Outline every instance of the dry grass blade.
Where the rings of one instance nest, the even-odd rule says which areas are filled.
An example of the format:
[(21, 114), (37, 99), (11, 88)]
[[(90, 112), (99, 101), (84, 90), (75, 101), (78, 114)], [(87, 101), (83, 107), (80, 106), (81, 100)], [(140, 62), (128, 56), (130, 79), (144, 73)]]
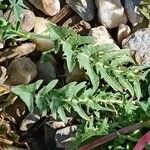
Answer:
[(2, 85), (5, 81), (7, 78), (6, 72), (6, 68), (2, 66), (0, 68), (1, 69), (0, 72), (0, 85)]
[(72, 14), (73, 12), (73, 10), (67, 5), (65, 5), (59, 12), (59, 13), (54, 16), (54, 17), (50, 19), (51, 22), (56, 23), (60, 22), (61, 21), (65, 18)]

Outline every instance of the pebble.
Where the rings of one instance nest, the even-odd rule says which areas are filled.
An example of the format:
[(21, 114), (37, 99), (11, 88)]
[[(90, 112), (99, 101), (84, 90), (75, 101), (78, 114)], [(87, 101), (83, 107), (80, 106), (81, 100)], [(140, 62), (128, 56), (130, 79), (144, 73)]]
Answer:
[(50, 62), (45, 62), (47, 63), (42, 62), (44, 63), (38, 63), (37, 67), (38, 69), (38, 78), (44, 80), (44, 83), (48, 84), (50, 82), (55, 79), (56, 79), (56, 69), (54, 65)]
[(86, 21), (90, 21), (93, 20), (95, 13), (95, 4), (93, 0), (66, 0), (66, 2), (79, 16)]
[(118, 43), (121, 45), (122, 41), (126, 38), (131, 34), (131, 30), (129, 26), (124, 24), (120, 24), (118, 29), (117, 38)]
[(40, 116), (39, 115), (34, 113), (31, 113), (27, 115), (23, 120), (20, 126), (20, 130), (22, 131), (26, 131), (35, 123), (40, 119)]
[(37, 69), (36, 65), (31, 59), (26, 57), (21, 57), (23, 58), (14, 59), (9, 65), (7, 69), (8, 73), (8, 77), (6, 81), (6, 85), (14, 85), (12, 86), (23, 84), (29, 84), (34, 78), (35, 80), (35, 78), (37, 74)]
[(52, 16), (56, 15), (60, 10), (60, 1), (58, 0), (28, 0), (33, 6), (34, 4), (34, 8), (35, 7), (43, 12), (47, 15)]
[[(45, 38), (39, 37), (38, 36), (36, 37), (33, 39), (32, 38), (32, 42), (36, 44), (36, 50), (41, 51), (46, 51), (51, 49), (54, 45), (53, 41), (48, 38)], [(39, 34), (43, 34), (41, 35), (49, 37), (48, 36), (50, 35), (48, 34), (50, 33), (46, 32), (47, 28), (47, 26), (50, 22), (50, 21), (42, 17), (36, 17), (34, 32), (34, 33), (38, 35)]]
[(96, 42), (95, 45), (100, 45), (105, 44), (114, 43), (114, 41), (110, 35), (107, 30), (104, 26), (98, 26), (100, 27), (91, 28), (90, 33), (89, 31), (89, 35), (94, 36), (96, 38)]
[(132, 54), (135, 54), (135, 58), (138, 63), (141, 64), (150, 64), (150, 29), (148, 28), (144, 28), (142, 29), (141, 29), (137, 31), (131, 35), (125, 40), (123, 42), (123, 44), (122, 42), (124, 48), (129, 48), (131, 50)]
[(22, 15), (21, 25), (19, 26), (21, 26), (21, 30), (25, 32), (29, 32), (30, 31), (34, 28), (35, 24), (35, 15), (32, 11), (28, 10), (24, 10), (23, 14)]
[(55, 135), (56, 145), (57, 148), (63, 148), (67, 149), (69, 145), (69, 144), (72, 140), (73, 139), (73, 135), (77, 129), (77, 126), (75, 125), (71, 125), (73, 126), (69, 126), (59, 130), (58, 129)]
[(111, 28), (118, 27), (120, 23), (124, 23), (124, 25), (127, 21), (127, 19), (124, 9), (120, 0), (95, 0), (98, 11), (98, 19), (101, 24), (107, 28)]
[[(30, 31), (34, 28), (35, 24), (35, 14), (30, 10), (25, 9), (20, 15), (21, 19), (20, 25), (20, 29), (25, 32), (29, 32)], [(12, 10), (8, 10), (4, 13), (4, 17), (7, 21), (7, 18), (9, 18), (9, 22), (14, 26), (16, 25), (17, 21), (15, 16), (13, 12), (10, 11)]]

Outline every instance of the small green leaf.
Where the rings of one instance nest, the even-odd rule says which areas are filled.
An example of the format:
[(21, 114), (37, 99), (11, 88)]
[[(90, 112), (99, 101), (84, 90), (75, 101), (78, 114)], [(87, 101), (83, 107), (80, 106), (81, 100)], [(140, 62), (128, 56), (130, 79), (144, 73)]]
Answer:
[(134, 88), (136, 95), (136, 96), (138, 99), (139, 100), (141, 98), (142, 94), (140, 82), (137, 80), (136, 80), (132, 83), (134, 84)]
[(67, 123), (67, 118), (65, 114), (64, 108), (63, 107), (59, 107), (57, 113), (58, 111), (59, 116), (64, 123)]
[(10, 3), (13, 9), (14, 15), (16, 17), (17, 21), (20, 21), (21, 20), (21, 16), (19, 16), (23, 13), (24, 9), (29, 9), (24, 5), (23, 0), (9, 0)]
[(118, 57), (130, 54), (130, 51), (127, 49), (122, 49), (120, 50), (114, 50), (107, 53), (103, 55), (102, 59), (101, 57), (101, 62), (105, 63), (113, 60), (114, 59), (116, 59)]
[(35, 98), (35, 102), (38, 108), (42, 110), (43, 106), (43, 103), (46, 96), (46, 93), (47, 95), (49, 91), (50, 93), (51, 89), (53, 89), (55, 87), (58, 81), (59, 80), (54, 80), (52, 81), (48, 84), (48, 85), (43, 87), (36, 95)]
[(94, 89), (96, 90), (98, 88), (99, 84), (99, 78), (94, 72), (92, 65), (91, 65), (89, 57), (85, 54), (83, 53), (78, 53), (77, 58), (78, 58), (78, 62), (81, 68), (84, 68), (86, 71), (86, 73), (89, 77), (92, 83)]
[(135, 63), (131, 56), (122, 55), (122, 57), (116, 58), (113, 60), (112, 59), (111, 65), (115, 68), (121, 65), (124, 65), (125, 63), (129, 64), (128, 63), (136, 64)]
[(75, 62), (73, 56), (74, 52), (72, 50), (72, 46), (67, 42), (63, 42), (63, 46), (64, 56), (66, 56), (67, 64), (67, 66), (70, 73), (73, 69), (76, 63)]
[(105, 69), (103, 65), (102, 67), (102, 64), (97, 63), (96, 66), (97, 74), (99, 71), (101, 75), (101, 79), (102, 78), (116, 91), (124, 92), (123, 91), (122, 86), (120, 84), (115, 78), (116, 77), (112, 77), (114, 76), (108, 74), (107, 71), (106, 67)]
[(21, 85), (15, 86), (11, 88), (11, 91), (17, 95), (24, 101), (27, 106), (29, 110), (30, 111), (32, 112), (34, 108), (33, 102), (34, 104), (35, 91), (39, 88), (43, 81), (41, 80), (38, 81), (32, 84), (26, 85)]
[(118, 82), (119, 81), (121, 85), (123, 85), (124, 88), (129, 91), (132, 97), (134, 97), (134, 89), (132, 85), (130, 83), (122, 74), (115, 72), (115, 74), (118, 78)]
[(55, 40), (62, 39), (60, 40), (65, 40), (68, 36), (75, 35), (77, 34), (72, 30), (64, 27), (60, 27), (55, 25), (51, 23), (52, 24), (48, 24), (47, 26), (47, 30), (50, 34), (50, 38), (55, 41)]
[(128, 100), (127, 102), (126, 100), (125, 106), (125, 110), (127, 114), (131, 114), (135, 111), (134, 110), (138, 109), (137, 108), (136, 104), (135, 106), (132, 100)]
[(80, 117), (88, 121), (90, 120), (90, 119), (81, 107), (81, 106), (78, 105), (76, 101), (77, 100), (73, 100), (70, 104), (73, 108), (75, 112), (76, 111), (79, 115)]
[(95, 38), (92, 36), (83, 36), (78, 35), (74, 36), (70, 36), (67, 40), (67, 42), (71, 45), (76, 47), (81, 45), (94, 43), (95, 42)]

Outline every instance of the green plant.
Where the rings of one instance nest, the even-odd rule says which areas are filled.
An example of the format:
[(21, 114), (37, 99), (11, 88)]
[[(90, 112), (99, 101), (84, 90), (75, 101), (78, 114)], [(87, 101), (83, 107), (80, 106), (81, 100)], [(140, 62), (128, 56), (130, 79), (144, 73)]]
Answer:
[(150, 28), (150, 4), (149, 0), (142, 0), (140, 4), (141, 4), (139, 7), (140, 12), (148, 19), (149, 23), (148, 28)]
[[(20, 97), (26, 104), (30, 112), (32, 112), (38, 108), (41, 112), (42, 115), (49, 115), (58, 120), (62, 120), (65, 124), (67, 121), (67, 117), (73, 117), (78, 120), (78, 129), (74, 137), (72, 149), (77, 149), (81, 146), (95, 139), (105, 135), (105, 142), (109, 140), (110, 136), (116, 131), (122, 131), (122, 128), (136, 124), (145, 124), (150, 118), (150, 101), (148, 93), (149, 79), (149, 65), (138, 65), (130, 53), (130, 50), (126, 49), (119, 49), (116, 44), (95, 45), (95, 41), (94, 37), (88, 36), (81, 36), (69, 29), (57, 26), (53, 24), (48, 25), (44, 35), (42, 34), (38, 35), (31, 32), (28, 33), (20, 31), (20, 24), (21, 18), (20, 14), (27, 8), (23, 3), (23, 0), (10, 0), (6, 2), (6, 1), (0, 1), (0, 9), (2, 10), (11, 9), (16, 17), (16, 25), (14, 26), (5, 19), (0, 17), (0, 41), (5, 41), (10, 40), (15, 41), (19, 38), (32, 41), (33, 39), (40, 38), (46, 39), (54, 42), (54, 47), (44, 54), (44, 58), (49, 61), (48, 55), (52, 52), (56, 54), (61, 52), (61, 57), (66, 62), (68, 72), (71, 74), (77, 65), (87, 76), (84, 82), (77, 81), (69, 83), (62, 87), (57, 86), (58, 80), (54, 80), (45, 86), (41, 80), (37, 81), (28, 85), (20, 85), (11, 87), (11, 91)], [(120, 135), (127, 132), (123, 132), (115, 133), (114, 137), (120, 137), (116, 140), (112, 141), (107, 145), (103, 145), (104, 149), (133, 149), (133, 147), (138, 138), (142, 135), (141, 128), (144, 127), (145, 129), (149, 128), (149, 123), (148, 126), (140, 126), (138, 131), (130, 130), (133, 128), (127, 130), (133, 131), (127, 135)], [(150, 19), (149, 0), (145, 0), (140, 9), (148, 20)], [(79, 72), (75, 75), (78, 76)]]
[[(125, 49), (118, 49), (115, 44), (109, 44), (98, 46), (94, 46), (94, 38), (89, 36), (81, 36), (72, 31), (72, 30), (50, 24), (47, 29), (47, 33), (52, 33), (45, 37), (54, 41), (55, 48), (51, 50), (55, 52), (62, 51), (63, 55), (62, 56), (66, 61), (69, 72), (72, 72), (75, 65), (79, 65), (80, 69), (84, 69), (90, 80), (81, 83), (73, 82), (70, 83), (61, 88), (55, 88), (57, 80), (52, 81), (47, 85), (41, 88), (42, 81), (38, 81), (29, 85), (20, 85), (12, 88), (11, 90), (21, 98), (27, 105), (30, 111), (34, 111), (34, 106), (38, 107), (43, 115), (50, 115), (56, 119), (60, 119), (67, 123), (67, 117), (71, 116), (80, 119), (79, 125), (81, 125), (81, 130), (78, 130), (74, 143), (76, 149), (81, 144), (82, 144), (88, 139), (94, 136), (100, 136), (132, 123), (144, 121), (149, 119), (149, 113), (150, 105), (149, 101), (138, 101), (143, 99), (142, 86), (148, 84), (147, 76), (149, 72), (149, 65), (145, 66), (139, 66), (132, 57), (129, 50)], [(20, 32), (15, 34), (26, 37), (26, 34), (20, 34)]]
[(142, 2), (141, 0), (140, 10), (147, 19), (150, 20), (150, 4), (149, 0), (143, 0)]

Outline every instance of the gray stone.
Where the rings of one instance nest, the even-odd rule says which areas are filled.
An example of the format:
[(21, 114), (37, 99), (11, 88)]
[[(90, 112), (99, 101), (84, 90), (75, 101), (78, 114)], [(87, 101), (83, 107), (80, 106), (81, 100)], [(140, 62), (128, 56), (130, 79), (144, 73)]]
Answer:
[(20, 57), (22, 58), (15, 59), (10, 63), (7, 69), (8, 73), (8, 77), (6, 81), (6, 84), (8, 85), (12, 85), (16, 86), (14, 85), (24, 84), (28, 84), (35, 79), (35, 78), (37, 74), (37, 68), (35, 63), (29, 58), (25, 57)]
[(95, 7), (94, 0), (66, 0), (66, 2), (78, 15), (86, 21), (89, 21), (93, 19), (94, 17), (95, 11)]
[(56, 61), (53, 57), (52, 55), (47, 55), (48, 59), (49, 57), (49, 62), (40, 62), (37, 64), (38, 72), (38, 77), (39, 79), (43, 79), (44, 81), (44, 83), (48, 84), (49, 82), (55, 79), (56, 79)]
[(75, 125), (71, 125), (73, 126), (69, 126), (64, 128), (57, 131), (55, 135), (56, 145), (57, 148), (63, 148), (68, 149), (69, 145), (69, 144), (73, 139), (73, 135), (77, 129), (77, 126)]
[(38, 66), (39, 73), (38, 71), (39, 75), (38, 73), (39, 78), (44, 80), (44, 82), (48, 84), (49, 82), (55, 79), (56, 79), (56, 70), (54, 66), (52, 66), (54, 65), (49, 62), (46, 63), (39, 63)]
[(125, 0), (124, 3), (124, 5), (127, 15), (128, 18), (132, 24), (133, 25), (135, 26), (136, 25), (139, 23), (141, 23), (143, 21), (143, 17), (140, 13), (138, 9), (138, 6), (141, 0)]
[(150, 64), (150, 29), (146, 28), (142, 28), (144, 29), (141, 29), (137, 31), (126, 39), (127, 40), (124, 40), (122, 44), (124, 48), (129, 48), (131, 50), (132, 54), (135, 54), (135, 58), (138, 63), (141, 64)]
[(120, 0), (96, 0), (96, 4), (98, 11), (98, 19), (101, 24), (107, 28), (113, 28), (119, 26), (120, 23), (125, 23), (127, 22), (127, 18), (123, 7)]

